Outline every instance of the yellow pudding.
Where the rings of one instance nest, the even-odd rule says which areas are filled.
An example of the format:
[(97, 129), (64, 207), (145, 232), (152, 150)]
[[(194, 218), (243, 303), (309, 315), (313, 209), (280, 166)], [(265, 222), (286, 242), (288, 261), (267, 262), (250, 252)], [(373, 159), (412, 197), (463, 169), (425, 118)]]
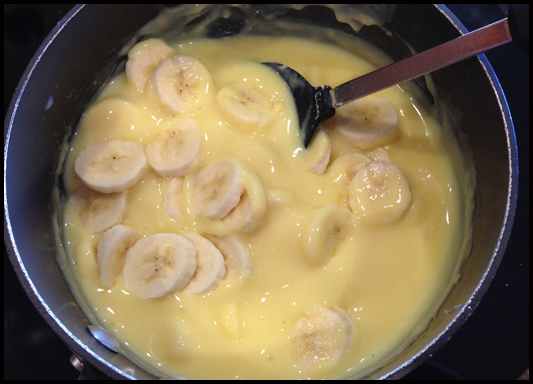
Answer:
[[(425, 328), (456, 280), (465, 230), (458, 181), (453, 156), (457, 151), (452, 135), (439, 124), (427, 105), (411, 93), (408, 86), (397, 86), (371, 96), (388, 101), (398, 113), (397, 131), (382, 141), (356, 146), (340, 130), (343, 115), (325, 122), (307, 150), (301, 143), (297, 116), (288, 86), (263, 62), (280, 62), (296, 69), (315, 86), (326, 84), (334, 86), (377, 68), (372, 63), (334, 46), (295, 38), (269, 37), (236, 37), (224, 39), (198, 39), (173, 43), (171, 51), (160, 50), (161, 62), (176, 54), (202, 64), (197, 86), (203, 90), (186, 105), (175, 99), (163, 97), (168, 84), (149, 74), (166, 70), (164, 66), (153, 65), (147, 75), (148, 87), (123, 73), (112, 80), (83, 117), (71, 143), (64, 167), (66, 189), (71, 197), (65, 207), (63, 235), (73, 285), (77, 285), (96, 321), (118, 340), (125, 355), (156, 375), (201, 379), (292, 379), (362, 377), (387, 362)], [(250, 265), (243, 274), (222, 277), (213, 289), (192, 294), (180, 288), (155, 298), (143, 298), (130, 287), (125, 271), (119, 272), (114, 282), (102, 286), (97, 254), (100, 240), (106, 231), (87, 224), (92, 211), (107, 205), (117, 209), (126, 200), (125, 209), (113, 212), (113, 222), (137, 231), (139, 240), (158, 234), (202, 235), (217, 246), (216, 238), (233, 237), (248, 254)], [(97, 193), (103, 202), (88, 208), (78, 197), (88, 189), (74, 163), (91, 147), (108, 142), (133, 142), (143, 147), (149, 163), (123, 183), (120, 191), (106, 189)], [(225, 220), (231, 212), (199, 214), (196, 186), (201, 172), (222, 159), (232, 159), (242, 174), (241, 200), (246, 196), (253, 213), (248, 223)], [(198, 130), (198, 147), (185, 167), (166, 175), (149, 156), (147, 148), (161, 136), (186, 125)], [(342, 324), (317, 341), (338, 353), (331, 356), (326, 348), (316, 355), (302, 351), (314, 336), (300, 330), (320, 320)], [(268, 113), (241, 112), (231, 97), (246, 88), (260, 93), (257, 109)], [(370, 208), (366, 201), (375, 201), (381, 190), (392, 185), (400, 194)], [(377, 172), (383, 177), (369, 196), (358, 186)], [(397, 213), (371, 215), (371, 210)], [(397, 185), (388, 180), (394, 177), (402, 181)]]

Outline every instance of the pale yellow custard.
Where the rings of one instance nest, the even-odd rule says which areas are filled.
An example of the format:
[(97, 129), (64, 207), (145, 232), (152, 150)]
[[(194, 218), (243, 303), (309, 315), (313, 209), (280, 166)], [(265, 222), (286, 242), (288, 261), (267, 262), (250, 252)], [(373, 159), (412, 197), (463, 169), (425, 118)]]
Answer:
[[(163, 200), (172, 178), (159, 176), (149, 165), (140, 180), (127, 190), (127, 209), (120, 223), (139, 231), (142, 238), (158, 233), (216, 232), (206, 219), (194, 214), (193, 184), (196, 176), (208, 163), (221, 158), (236, 158), (244, 163), (260, 178), (266, 198), (266, 211), (257, 229), (231, 232), (250, 252), (251, 274), (240, 278), (222, 280), (214, 290), (201, 294), (173, 293), (158, 299), (142, 299), (130, 291), (121, 272), (112, 288), (102, 287), (95, 253), (103, 231), (91, 233), (70, 202), (65, 206), (64, 242), (73, 279), (98, 321), (119, 341), (125, 354), (143, 367), (161, 376), (177, 376), (193, 379), (289, 379), (362, 377), (383, 364), (418, 336), (438, 309), (455, 280), (464, 230), (457, 176), (447, 135), (429, 111), (404, 87), (393, 87), (377, 94), (393, 103), (399, 115), (399, 137), (379, 147), (391, 163), (397, 165), (408, 181), (412, 198), (407, 211), (399, 220), (383, 225), (369, 224), (352, 214), (343, 242), (324, 265), (310, 265), (305, 251), (313, 221), (320, 209), (332, 204), (342, 204), (330, 166), (335, 159), (356, 152), (376, 157), (375, 149), (361, 150), (343, 140), (332, 119), (323, 125), (331, 141), (331, 157), (324, 173), (315, 174), (309, 171), (309, 152), (301, 145), (298, 122), (289, 90), (271, 69), (256, 63), (278, 61), (295, 69), (316, 86), (326, 84), (335, 86), (376, 68), (371, 63), (333, 46), (291, 38), (239, 37), (226, 39), (182, 41), (173, 45), (177, 53), (197, 58), (213, 77), (203, 101), (184, 114), (162, 107), (150, 91), (141, 92), (123, 73), (114, 79), (84, 116), (71, 143), (65, 166), (65, 183), (70, 194), (83, 184), (74, 172), (74, 161), (87, 147), (109, 140), (131, 140), (145, 147), (161, 132), (176, 122), (195, 121), (200, 131), (200, 149), (183, 180), (183, 200), (178, 219), (169, 217)], [(338, 361), (321, 360), (309, 368), (297, 364), (291, 332), (298, 319), (324, 308), (342, 307), (349, 315), (352, 325), (347, 348)], [(275, 105), (275, 118), (264, 126), (244, 126), (228, 121), (216, 100), (217, 93), (226, 83), (245, 80), (261, 87)], [(320, 157), (326, 150), (322, 141), (313, 149)]]

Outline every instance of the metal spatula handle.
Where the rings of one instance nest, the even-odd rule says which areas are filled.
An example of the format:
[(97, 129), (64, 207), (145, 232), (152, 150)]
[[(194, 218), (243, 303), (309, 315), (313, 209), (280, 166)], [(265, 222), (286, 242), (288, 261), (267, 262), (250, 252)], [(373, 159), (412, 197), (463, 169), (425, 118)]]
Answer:
[(459, 37), (453, 40), (415, 55), (409, 58), (382, 68), (347, 82), (332, 90), (334, 107), (338, 107), (348, 102), (365, 96), (400, 83), (413, 79), (470, 57), (474, 56), (511, 41), (508, 19), (504, 19)]

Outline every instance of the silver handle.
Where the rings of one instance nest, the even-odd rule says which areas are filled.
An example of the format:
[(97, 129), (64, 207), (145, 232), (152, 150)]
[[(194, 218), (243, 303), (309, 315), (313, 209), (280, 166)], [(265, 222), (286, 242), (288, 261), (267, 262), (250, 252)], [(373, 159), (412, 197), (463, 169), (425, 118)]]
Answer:
[(399, 62), (389, 65), (345, 83), (332, 90), (333, 106), (336, 108), (348, 102), (368, 95), (389, 87), (426, 74), (509, 42), (512, 40), (507, 18), (459, 37), (453, 40), (415, 55)]

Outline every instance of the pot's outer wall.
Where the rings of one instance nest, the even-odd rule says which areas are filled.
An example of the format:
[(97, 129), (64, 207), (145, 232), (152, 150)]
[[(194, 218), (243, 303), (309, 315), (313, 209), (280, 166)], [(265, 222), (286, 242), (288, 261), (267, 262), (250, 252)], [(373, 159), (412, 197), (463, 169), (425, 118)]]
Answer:
[[(73, 33), (79, 32), (95, 23), (103, 25), (110, 25), (109, 29), (101, 29), (93, 39), (87, 40), (85, 44), (100, 44), (103, 40), (108, 50), (99, 51), (101, 55), (82, 58), (73, 51), (63, 51), (56, 47), (56, 51), (46, 51), (56, 57), (61, 57), (61, 63), (49, 69), (60, 75), (54, 83), (54, 76), (45, 76), (40, 83), (32, 86), (31, 81), (25, 90), (19, 106), (27, 108), (24, 103), (34, 104), (31, 110), (43, 111), (36, 116), (17, 116), (16, 131), (10, 138), (9, 148), (25, 147), (25, 152), (9, 152), (8, 172), (5, 176), (9, 183), (16, 181), (13, 185), (13, 189), (5, 190), (5, 194), (9, 199), (9, 212), (23, 212), (11, 218), (12, 225), (20, 254), (48, 255), (50, 258), (35, 258), (25, 266), (37, 290), (47, 292), (42, 296), (55, 314), (61, 318), (66, 327), (79, 337), (82, 343), (88, 343), (98, 354), (119, 366), (124, 363), (103, 348), (93, 344), (84, 330), (86, 323), (82, 324), (75, 319), (80, 313), (71, 296), (65, 289), (66, 285), (60, 276), (60, 272), (56, 263), (52, 262), (54, 245), (50, 227), (50, 219), (46, 214), (40, 215), (34, 213), (44, 211), (49, 206), (52, 175), (53, 168), (49, 167), (57, 160), (57, 147), (67, 129), (74, 121), (65, 122), (58, 116), (71, 116), (73, 120), (85, 106), (90, 94), (83, 86), (93, 81), (95, 74), (93, 68), (101, 68), (101, 63), (111, 61), (116, 51), (127, 39), (113, 40), (114, 33), (112, 25), (119, 26), (123, 37), (125, 28), (131, 34), (148, 19), (147, 15), (155, 15), (155, 7), (147, 6), (140, 18), (136, 20), (135, 16), (141, 13), (129, 14), (115, 11), (114, 6), (105, 6), (105, 12), (96, 12), (90, 17), (84, 20), (87, 24), (81, 22), (76, 25), (67, 24), (64, 29), (71, 28)], [(503, 219), (504, 211), (495, 209), (501, 201), (507, 199), (507, 190), (498, 182), (497, 176), (508, 172), (509, 167), (496, 160), (507, 156), (507, 148), (500, 145), (506, 142), (506, 138), (491, 136), (473, 144), (476, 154), (482, 153), (483, 160), (494, 167), (493, 174), (479, 181), (480, 185), (486, 186), (491, 193), (482, 194), (475, 202), (491, 217), (488, 222)], [(490, 86), (487, 82), (483, 88), (464, 92), (456, 92), (456, 96), (472, 103), (485, 102), (478, 96), (492, 93)], [(481, 240), (494, 235), (491, 231), (500, 231), (489, 226), (482, 227), (486, 221), (481, 220), (475, 247), (492, 249), (495, 245)], [(83, 60), (82, 67), (86, 70), (68, 78), (68, 71), (62, 69), (63, 64), (73, 60)], [(517, 358), (524, 362), (523, 368), (527, 367), (528, 355), (528, 336), (525, 334), (519, 338), (522, 354)], [(27, 138), (32, 126), (32, 119), (40, 119), (44, 128), (35, 133), (31, 130), (31, 137), (39, 136), (32, 146), (28, 146)], [(527, 278), (521, 298), (523, 306), (519, 318), (524, 319), (527, 325), (528, 307)], [(479, 64), (474, 58), (469, 61), (458, 65), (464, 65), (463, 78), (468, 82), (474, 75), (471, 68)], [(480, 260), (471, 264), (469, 275), (482, 274), (488, 261)], [(492, 113), (486, 110), (486, 116), (482, 116), (486, 125), (502, 119), (497, 110), (492, 109)], [(55, 322), (51, 322), (52, 326), (74, 350), (81, 348), (71, 341)], [(468, 126), (475, 126), (476, 137), (485, 137), (483, 124), (479, 124), (478, 119), (473, 119)], [(453, 33), (457, 34), (449, 24), (444, 23), (435, 27), (444, 29), (438, 37), (447, 40), (446, 34)], [(424, 372), (424, 368), (433, 364), (442, 364), (437, 355), (409, 376), (416, 376), (417, 372)], [(30, 296), (43, 315), (50, 319), (44, 308), (31, 292), (32, 287), (26, 286)], [(498, 373), (490, 375), (487, 371), (479, 371), (470, 378), (496, 378)], [(516, 372), (507, 371), (499, 373), (504, 378), (517, 378)], [(437, 40), (432, 35), (430, 40), (421, 39), (419, 49), (424, 49), (423, 45)], [(474, 287), (465, 286), (463, 291), (456, 293), (460, 296), (472, 291)], [(456, 352), (451, 352), (461, 361), (469, 357)], [(70, 96), (66, 95), (62, 86), (72, 86)], [(5, 361), (10, 358), (10, 351), (5, 345)], [(497, 358), (491, 366), (501, 365), (501, 358)], [(445, 349), (460, 337), (456, 336), (443, 348)], [(49, 99), (54, 101), (46, 112), (45, 107)], [(527, 269), (527, 256), (525, 266), (517, 272), (522, 272), (521, 277)], [(463, 331), (473, 320), (469, 320), (458, 335), (468, 331)], [(43, 193), (39, 195), (29, 192), (35, 188)], [(523, 254), (527, 255), (528, 243), (526, 248), (518, 251)], [(440, 78), (446, 82), (448, 78), (444, 72)], [(528, 231), (520, 227), (520, 233), (527, 235)], [(472, 347), (476, 354), (483, 353), (478, 348)], [(117, 373), (110, 370), (106, 373), (116, 377)], [(474, 312), (473, 319), (483, 306), (483, 300), (478, 311)], [(13, 366), (8, 360), (6, 371)], [(6, 275), (6, 260), (5, 256), (4, 265), (4, 275)], [(111, 18), (115, 23), (108, 23), (106, 18)], [(521, 330), (528, 332), (528, 327), (522, 326)], [(64, 33), (57, 38), (67, 39)], [(528, 215), (527, 202), (526, 209), (521, 211)], [(494, 310), (490, 320), (495, 321)], [(5, 238), (8, 236), (5, 223)], [(75, 377), (76, 373), (73, 369), (71, 374)], [(7, 279), (5, 279), (5, 297)], [(56, 29), (64, 28), (61, 24)], [(529, 84), (525, 79), (523, 84)], [(36, 71), (33, 76), (40, 74)], [(17, 107), (13, 103), (11, 108)], [(31, 152), (31, 157), (26, 155)], [(486, 322), (486, 318), (480, 321)], [(64, 373), (55, 372), (59, 375)]]

